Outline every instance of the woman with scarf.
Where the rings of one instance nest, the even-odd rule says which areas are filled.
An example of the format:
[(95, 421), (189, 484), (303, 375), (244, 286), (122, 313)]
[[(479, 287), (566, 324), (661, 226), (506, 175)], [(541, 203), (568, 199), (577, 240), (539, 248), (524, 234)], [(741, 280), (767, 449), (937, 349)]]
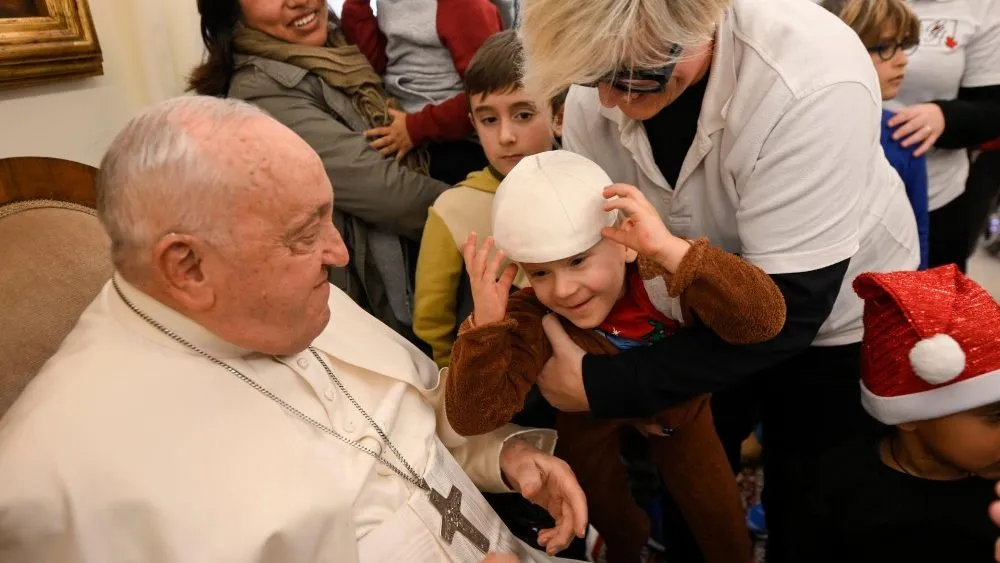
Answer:
[(330, 279), (367, 310), (400, 333), (413, 338), (410, 329), (413, 263), (428, 208), (448, 185), (429, 178), (427, 153), (415, 149), (401, 161), (384, 158), (368, 144), (364, 131), (390, 123), (389, 109), (399, 107), (383, 90), (381, 80), (359, 49), (345, 40), (337, 18), (322, 0), (198, 0), (202, 35), (209, 56), (190, 76), (190, 88), (200, 94), (239, 98), (259, 106), (301, 136), (321, 157), (335, 191), (335, 222), (350, 250), (351, 262), (345, 269), (331, 270)]

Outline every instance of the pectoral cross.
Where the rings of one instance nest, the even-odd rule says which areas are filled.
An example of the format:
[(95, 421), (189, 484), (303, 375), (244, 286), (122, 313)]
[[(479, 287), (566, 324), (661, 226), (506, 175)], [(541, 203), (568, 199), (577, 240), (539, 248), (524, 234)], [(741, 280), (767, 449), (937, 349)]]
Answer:
[(456, 532), (464, 536), (484, 554), (489, 553), (490, 543), (488, 538), (477, 529), (473, 525), (461, 512), (462, 493), (453, 485), (447, 498), (431, 487), (429, 493), (430, 502), (442, 516), (441, 538), (450, 545)]

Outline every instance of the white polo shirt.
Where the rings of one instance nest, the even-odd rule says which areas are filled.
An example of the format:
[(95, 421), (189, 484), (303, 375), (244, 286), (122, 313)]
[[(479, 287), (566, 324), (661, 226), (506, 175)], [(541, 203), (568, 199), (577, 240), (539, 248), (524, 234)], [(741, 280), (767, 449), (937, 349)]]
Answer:
[(676, 187), (670, 186), (657, 168), (642, 123), (626, 117), (618, 108), (602, 108), (595, 88), (572, 87), (567, 101), (564, 128), (564, 147), (587, 156), (605, 168), (612, 180), (636, 185), (648, 197), (674, 234), (690, 238), (707, 235), (713, 243), (774, 274), (813, 271), (850, 258), (851, 262), (837, 301), (814, 343), (821, 346), (860, 342), (862, 303), (850, 288), (854, 278), (862, 272), (916, 269), (920, 259), (915, 220), (899, 177), (885, 158), (879, 142), (881, 103), (877, 77), (870, 59), (854, 32), (819, 6), (800, 0), (735, 0), (717, 31), (715, 53), (694, 141), (682, 165)]
[[(904, 81), (896, 98), (885, 105), (888, 109), (897, 110), (903, 106), (938, 100), (956, 99), (960, 87), (980, 87), (1000, 84), (1000, 0), (910, 0), (908, 4), (921, 20), (921, 39), (919, 47), (910, 57)], [(927, 154), (929, 209), (938, 209), (953, 200), (964, 192), (969, 166), (966, 150), (933, 148)]]

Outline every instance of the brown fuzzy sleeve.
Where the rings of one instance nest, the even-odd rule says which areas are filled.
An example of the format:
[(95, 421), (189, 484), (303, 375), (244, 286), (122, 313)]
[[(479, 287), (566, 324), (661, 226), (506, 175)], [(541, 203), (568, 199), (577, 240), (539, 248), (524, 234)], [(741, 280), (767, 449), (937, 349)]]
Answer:
[(459, 434), (466, 436), (483, 434), (507, 424), (522, 408), (527, 394), (545, 363), (551, 355), (551, 347), (544, 333), (541, 321), (546, 311), (530, 292), (520, 291), (510, 298), (506, 317), (502, 322), (478, 326), (473, 325), (471, 317), (462, 323), (453, 349), (445, 382), (445, 404), (448, 421)]
[(702, 238), (693, 242), (674, 275), (668, 278), (668, 291), (671, 297), (680, 297), (685, 322), (690, 324), (695, 317), (729, 343), (742, 344), (764, 342), (776, 336), (784, 326), (786, 310), (783, 296), (771, 277), (758, 267), (709, 243), (707, 239)]

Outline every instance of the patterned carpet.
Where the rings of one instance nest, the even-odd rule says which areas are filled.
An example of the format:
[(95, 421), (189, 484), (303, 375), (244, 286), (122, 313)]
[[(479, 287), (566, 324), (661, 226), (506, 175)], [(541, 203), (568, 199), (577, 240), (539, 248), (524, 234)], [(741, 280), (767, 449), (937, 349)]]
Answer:
[[(745, 510), (749, 507), (760, 502), (760, 495), (764, 482), (764, 477), (762, 468), (758, 467), (749, 467), (743, 469), (741, 473), (737, 476), (737, 482), (739, 486)], [(763, 563), (766, 540), (759, 539), (755, 539), (753, 544), (756, 563)]]

